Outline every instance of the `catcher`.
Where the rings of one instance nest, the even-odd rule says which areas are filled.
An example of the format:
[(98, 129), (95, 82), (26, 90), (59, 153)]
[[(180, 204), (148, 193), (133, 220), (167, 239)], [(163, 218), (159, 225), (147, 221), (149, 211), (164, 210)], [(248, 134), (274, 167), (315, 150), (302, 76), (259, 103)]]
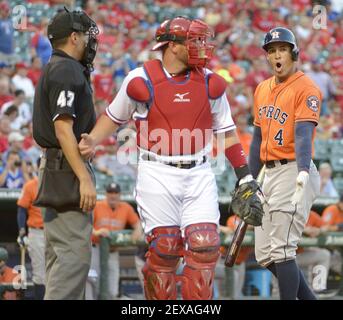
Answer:
[[(207, 158), (211, 145), (209, 131), (225, 139), (225, 155), (231, 163), (239, 180), (233, 201), (234, 210), (248, 223), (257, 226), (261, 225), (262, 215), (262, 205), (256, 194), (258, 187), (249, 170), (242, 147), (237, 136), (228, 101), (225, 93), (226, 83), (224, 79), (204, 67), (211, 57), (213, 48), (207, 41), (209, 34), (209, 28), (204, 22), (183, 17), (176, 17), (161, 24), (156, 33), (156, 44), (152, 50), (161, 50), (162, 60), (152, 60), (145, 63), (143, 68), (138, 68), (130, 72), (114, 100), (100, 118), (91, 133), (82, 135), (83, 139), (79, 145), (81, 153), (84, 157), (91, 156), (95, 146), (132, 117), (136, 120), (137, 130), (137, 143), (140, 151), (136, 192), (138, 210), (149, 245), (146, 262), (143, 268), (145, 293), (147, 299), (176, 299), (177, 295), (175, 274), (182, 255), (185, 263), (181, 277), (182, 282), (181, 291), (183, 299), (200, 300), (212, 299), (214, 271), (219, 255), (220, 240), (218, 232), (218, 225), (220, 216), (215, 178)], [(177, 136), (177, 130), (192, 132), (190, 136)]]

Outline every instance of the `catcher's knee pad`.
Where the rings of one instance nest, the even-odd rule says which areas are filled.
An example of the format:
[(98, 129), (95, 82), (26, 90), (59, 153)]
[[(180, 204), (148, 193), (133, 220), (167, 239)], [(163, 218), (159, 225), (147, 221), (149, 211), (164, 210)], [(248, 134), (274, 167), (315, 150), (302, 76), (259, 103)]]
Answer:
[(220, 237), (215, 224), (207, 223), (201, 223), (188, 226), (185, 230), (185, 244), (186, 248), (184, 253), (185, 265), (182, 276), (182, 298), (188, 300), (207, 300), (212, 299), (213, 293), (213, 282), (215, 266), (220, 254)]
[(143, 268), (144, 282), (144, 287), (145, 295), (148, 300), (159, 300), (176, 299), (177, 295), (176, 286), (176, 279), (175, 275), (179, 260), (182, 253), (183, 244), (179, 227), (159, 227), (152, 230), (150, 237), (148, 235), (149, 249), (146, 255), (147, 259)]

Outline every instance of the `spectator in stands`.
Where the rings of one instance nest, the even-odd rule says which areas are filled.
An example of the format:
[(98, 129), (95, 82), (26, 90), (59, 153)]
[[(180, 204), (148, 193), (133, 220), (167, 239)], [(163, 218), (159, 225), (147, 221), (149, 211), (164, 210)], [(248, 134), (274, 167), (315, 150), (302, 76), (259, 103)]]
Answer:
[(42, 149), (41, 148), (36, 142), (33, 138), (32, 140), (32, 144), (26, 151), (27, 156), (30, 160), (33, 165), (36, 164), (42, 153)]
[(100, 68), (99, 72), (95, 75), (93, 79), (94, 87), (95, 99), (98, 100), (103, 100), (107, 101), (108, 104), (111, 103), (114, 97), (115, 91), (115, 84), (112, 75), (112, 71), (111, 66), (109, 62), (104, 60), (100, 64)]
[(130, 177), (131, 179), (135, 179), (136, 175), (136, 171), (130, 164), (126, 163), (122, 163), (118, 160), (117, 155), (118, 147), (118, 143), (114, 137), (107, 138), (102, 144), (105, 149), (105, 153), (95, 158), (95, 168), (99, 171), (113, 177), (126, 175)]
[(7, 153), (6, 163), (0, 168), (0, 187), (5, 188), (11, 189), (15, 189), (22, 188), (25, 182), (29, 180), (30, 178), (28, 170), (26, 161), (22, 161), (18, 153), (12, 150)]
[(27, 76), (29, 78), (30, 78), (34, 86), (36, 86), (42, 72), (42, 62), (40, 57), (38, 56), (34, 56), (31, 60), (31, 66), (28, 71)]
[(337, 197), (339, 196), (332, 179), (332, 169), (330, 164), (326, 162), (319, 165), (319, 172), (321, 181), (320, 188), (320, 196), (325, 197)]
[(6, 110), (4, 113), (4, 116), (7, 116), (10, 121), (10, 127), (12, 131), (19, 131), (21, 127), (21, 125), (19, 117), (18, 107), (14, 105), (10, 105)]
[(8, 146), (8, 136), (11, 131), (10, 122), (10, 121), (7, 116), (1, 116), (0, 119), (0, 154), (1, 154), (7, 150)]
[(7, 1), (1, 1), (0, 4), (0, 61), (8, 63), (13, 59), (14, 47), (14, 31), (12, 19), (10, 16), (10, 7)]
[(328, 231), (343, 231), (343, 194), (341, 194), (338, 203), (329, 206), (323, 211), (322, 216), (324, 223), (327, 227)]
[(0, 76), (0, 109), (1, 109), (3, 104), (9, 101), (11, 101), (15, 98), (10, 94), (10, 79), (8, 75), (3, 74), (1, 75)]
[(9, 107), (13, 105), (17, 107), (18, 113), (18, 117), (15, 119), (18, 124), (19, 129), (23, 127), (28, 125), (32, 120), (32, 114), (30, 105), (26, 102), (26, 98), (24, 90), (18, 89), (14, 91), (14, 100), (4, 103), (1, 108), (1, 114), (4, 114)]
[(325, 140), (332, 139), (333, 137), (333, 133), (332, 128), (333, 124), (333, 120), (331, 116), (327, 116), (325, 117), (320, 117), (318, 127), (317, 125), (317, 129), (316, 138), (321, 140)]
[(14, 76), (12, 78), (12, 82), (16, 89), (22, 89), (25, 93), (26, 97), (29, 99), (33, 99), (35, 89), (32, 82), (30, 78), (27, 77), (28, 70), (28, 66), (25, 62), (20, 62), (15, 65), (16, 72)]
[(321, 115), (327, 116), (332, 112), (329, 110), (328, 103), (331, 98), (336, 94), (337, 90), (332, 78), (329, 73), (325, 72), (322, 68), (322, 61), (318, 59), (312, 60), (312, 71), (308, 72), (307, 71), (307, 75), (317, 84), (321, 91), (323, 96), (321, 110)]
[[(325, 248), (313, 247), (307, 247), (305, 248), (299, 248), (297, 255), (297, 263), (301, 269), (305, 270), (305, 275), (308, 274), (309, 283), (312, 283), (312, 287), (315, 293), (322, 293), (326, 291), (327, 287), (327, 278), (329, 273), (330, 265), (330, 257), (331, 255), (329, 250)], [(303, 232), (304, 236), (313, 238), (319, 236), (322, 232), (327, 230), (324, 226), (324, 222), (319, 214), (311, 210), (308, 221)], [(320, 277), (316, 277), (317, 271)], [(318, 279), (320, 281), (312, 281)]]
[(331, 129), (333, 139), (342, 139), (343, 137), (343, 105), (341, 110), (338, 104), (333, 104), (332, 118), (333, 122)]
[(30, 160), (27, 155), (27, 154), (23, 149), (23, 145), (24, 137), (21, 133), (17, 132), (11, 132), (8, 136), (8, 141), (9, 145), (8, 150), (3, 153), (2, 158), (2, 159), (5, 163), (9, 152), (13, 151), (19, 154), (20, 160)]
[[(100, 256), (99, 243), (101, 237), (109, 237), (111, 232), (125, 229), (126, 225), (128, 224), (133, 228), (132, 241), (137, 241), (143, 237), (143, 233), (140, 221), (138, 216), (131, 205), (120, 200), (121, 192), (120, 186), (114, 183), (110, 183), (106, 188), (106, 196), (105, 200), (97, 202), (93, 214), (93, 228), (92, 241), (93, 245), (92, 252), (92, 258), (91, 269), (95, 270), (96, 274), (99, 275), (100, 271)], [(116, 246), (111, 247), (108, 262), (108, 289), (109, 299), (115, 299), (118, 297), (119, 289), (119, 253)], [(97, 283), (97, 288), (95, 294), (93, 292), (93, 299), (97, 298), (99, 288)]]
[(43, 65), (47, 64), (51, 56), (52, 51), (52, 47), (50, 42), (47, 36), (47, 27), (49, 22), (49, 18), (42, 18), (39, 30), (35, 33), (31, 40), (31, 47), (32, 51), (31, 53), (32, 57), (34, 57), (38, 56), (41, 60)]
[[(11, 268), (6, 265), (6, 264), (8, 260), (8, 252), (5, 248), (1, 247), (0, 248), (0, 285), (3, 284), (13, 284), (13, 282), (17, 277), (18, 279), (18, 273)], [(0, 291), (1, 297), (0, 295), (0, 300), (18, 300), (20, 295), (18, 291), (6, 291), (2, 292)]]
[(116, 88), (120, 88), (121, 85), (123, 80), (130, 70), (129, 66), (126, 59), (125, 53), (122, 47), (122, 45), (117, 43), (112, 48), (112, 61), (110, 62), (113, 67), (113, 76), (116, 86)]
[(12, 74), (12, 65), (9, 64), (0, 60), (0, 76), (2, 75), (6, 75), (4, 76), (10, 77)]

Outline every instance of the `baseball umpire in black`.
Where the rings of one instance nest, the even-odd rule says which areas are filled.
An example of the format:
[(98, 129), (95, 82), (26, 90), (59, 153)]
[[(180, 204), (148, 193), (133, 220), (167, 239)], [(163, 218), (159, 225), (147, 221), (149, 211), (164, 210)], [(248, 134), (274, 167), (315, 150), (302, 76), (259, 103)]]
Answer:
[(92, 226), (90, 214), (96, 203), (96, 192), (94, 175), (90, 164), (80, 156), (77, 143), (81, 140), (80, 134), (85, 132), (89, 133), (95, 124), (95, 115), (89, 78), (93, 67), (92, 63), (96, 54), (98, 29), (94, 21), (81, 11), (70, 11), (66, 9), (56, 14), (48, 26), (48, 36), (53, 48), (51, 60), (44, 69), (35, 92), (33, 115), (33, 136), (37, 143), (45, 150), (40, 167), (40, 182), (38, 194), (35, 204), (46, 208), (44, 216), (46, 247), (46, 290), (45, 299), (84, 299), (85, 286), (91, 259), (91, 236)]

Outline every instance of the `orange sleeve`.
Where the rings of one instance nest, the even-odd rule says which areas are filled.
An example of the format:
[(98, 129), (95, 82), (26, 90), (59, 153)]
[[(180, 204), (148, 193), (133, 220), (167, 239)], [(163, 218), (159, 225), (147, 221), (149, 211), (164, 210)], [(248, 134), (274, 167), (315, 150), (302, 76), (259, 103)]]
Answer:
[(26, 183), (24, 186), (17, 202), (17, 205), (27, 209), (31, 206), (32, 202), (32, 198), (30, 190), (30, 183)]
[(137, 214), (134, 210), (132, 206), (128, 204), (127, 203), (128, 215), (127, 214), (128, 223), (133, 227), (138, 221), (139, 223), (139, 218)]
[(101, 211), (101, 202), (99, 201), (97, 201), (93, 211), (93, 228), (96, 229), (97, 229), (97, 223), (98, 213), (100, 209)]
[(261, 83), (260, 83), (255, 90), (254, 97), (254, 104), (253, 108), (254, 116), (254, 120), (253, 124), (256, 126), (260, 127), (260, 123), (258, 107), (258, 101), (260, 93)]
[(319, 228), (324, 225), (324, 221), (322, 219), (319, 214), (314, 211), (311, 211), (310, 214), (309, 219), (307, 223), (307, 226), (317, 227)]
[(335, 206), (328, 206), (324, 211), (322, 215), (322, 219), (325, 225), (335, 225), (336, 213)]
[(229, 217), (226, 223), (226, 226), (233, 230), (234, 231), (239, 222), (239, 218), (235, 215), (233, 215)]
[(297, 100), (295, 112), (295, 122), (310, 121), (314, 122), (318, 125), (321, 103), (322, 97), (321, 93), (319, 89), (313, 86), (309, 86), (300, 92), (299, 96)]
[(13, 269), (9, 267), (6, 267), (6, 269), (4, 275), (4, 282), (8, 283), (13, 281), (18, 275), (18, 272), (17, 272)]
[[(18, 275), (18, 273), (14, 271), (15, 270), (11, 268), (6, 266), (5, 269), (4, 273), (2, 277), (1, 281), (5, 283), (11, 283)], [(19, 293), (18, 291), (5, 291), (2, 298), (5, 300), (17, 300)]]

